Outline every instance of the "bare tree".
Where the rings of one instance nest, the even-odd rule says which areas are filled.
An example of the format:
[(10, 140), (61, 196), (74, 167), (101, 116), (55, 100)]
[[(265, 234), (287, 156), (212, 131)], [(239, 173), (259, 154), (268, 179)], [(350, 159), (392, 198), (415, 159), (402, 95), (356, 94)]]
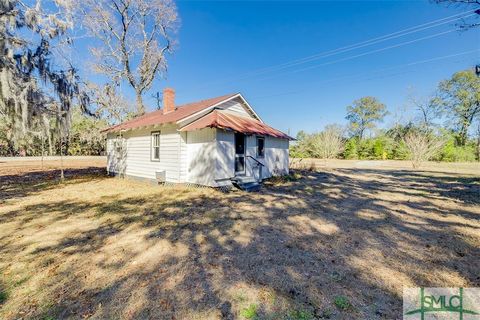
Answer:
[(422, 126), (429, 128), (433, 126), (434, 120), (439, 118), (442, 113), (441, 107), (439, 107), (440, 102), (438, 97), (434, 96), (426, 97), (421, 97), (417, 96), (413, 93), (410, 93), (408, 99), (412, 106), (413, 105), (419, 114), (420, 118), (419, 120)]
[(172, 0), (87, 0), (79, 6), (83, 13), (82, 17), (83, 23), (94, 37), (100, 40), (103, 45), (90, 49), (96, 59), (94, 66), (96, 71), (107, 76), (115, 83), (125, 80), (135, 91), (137, 113), (142, 114), (146, 111), (143, 102), (143, 94), (150, 89), (153, 82), (157, 76), (165, 76), (167, 69), (166, 53), (171, 53), (174, 42), (174, 36), (179, 20), (176, 7)]
[(343, 132), (345, 131), (338, 125), (328, 125), (319, 135), (319, 139), (318, 139), (320, 146), (319, 150), (321, 155), (323, 159), (333, 159), (337, 158), (339, 154), (343, 151), (344, 145)]
[(91, 101), (96, 105), (95, 115), (108, 121), (108, 125), (112, 125), (120, 123), (126, 120), (134, 115), (134, 109), (131, 103), (125, 99), (125, 97), (118, 92), (115, 85), (110, 83), (101, 86), (94, 83), (89, 83), (88, 87), (90, 90)]
[(478, 20), (480, 13), (480, 0), (434, 0), (432, 1), (438, 4), (443, 4), (449, 6), (462, 7), (467, 9), (467, 8), (475, 10), (474, 12), (478, 15), (473, 18), (469, 19), (464, 18), (461, 23), (458, 24), (459, 27), (463, 29), (469, 29), (474, 28), (480, 26)]
[(406, 134), (404, 138), (404, 142), (409, 152), (410, 159), (411, 159), (413, 168), (417, 169), (421, 166), (422, 162), (430, 160), (433, 157), (439, 152), (444, 144), (444, 140), (441, 139), (432, 134), (427, 132), (424, 130), (412, 130)]
[(325, 163), (329, 159), (333, 159), (337, 158), (342, 151), (344, 147), (344, 143), (343, 134), (344, 130), (338, 125), (332, 124), (334, 125), (329, 125), (321, 132), (308, 135), (303, 139), (298, 147), (298, 151), (302, 154), (307, 154), (315, 158), (320, 158), (325, 160)]

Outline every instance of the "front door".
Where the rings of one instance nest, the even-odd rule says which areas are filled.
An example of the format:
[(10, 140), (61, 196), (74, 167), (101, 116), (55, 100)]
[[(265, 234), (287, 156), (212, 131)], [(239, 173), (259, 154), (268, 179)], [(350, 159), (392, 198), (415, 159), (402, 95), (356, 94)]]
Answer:
[(235, 133), (235, 174), (245, 174), (245, 153), (246, 147), (245, 149), (246, 139), (245, 134), (241, 133)]

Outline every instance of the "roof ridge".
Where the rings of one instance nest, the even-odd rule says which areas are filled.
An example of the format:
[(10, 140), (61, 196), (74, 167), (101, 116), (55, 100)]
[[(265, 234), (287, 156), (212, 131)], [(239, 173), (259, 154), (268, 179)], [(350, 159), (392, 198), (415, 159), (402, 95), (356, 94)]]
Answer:
[[(183, 108), (193, 104), (198, 104), (206, 102), (210, 100), (214, 100), (225, 97), (226, 100), (229, 97), (231, 97), (238, 94), (239, 93), (234, 93), (236, 94), (228, 94), (220, 96), (209, 98), (197, 101), (185, 103), (181, 105), (175, 107), (175, 109), (179, 108)], [(146, 114), (141, 115), (127, 121), (132, 121), (132, 120), (140, 118), (153, 114), (157, 112), (162, 112), (163, 114), (163, 108), (161, 109), (154, 110), (152, 111), (144, 113)], [(122, 122), (125, 123), (127, 122)]]
[[(217, 104), (223, 101), (233, 97), (240, 93), (233, 93), (206, 99), (177, 106), (174, 111), (164, 114), (162, 109), (151, 111), (144, 114), (123, 122), (106, 128), (101, 131), (108, 131), (130, 127), (146, 122), (150, 123), (152, 119), (158, 119), (159, 123), (163, 123), (174, 122), (182, 119), (189, 116), (188, 112), (189, 107), (193, 109), (192, 112), (196, 112), (212, 106)], [(162, 120), (161, 119), (162, 117), (167, 118)], [(176, 117), (176, 119), (170, 119)], [(200, 109), (196, 111), (195, 109)]]
[(193, 102), (186, 103), (179, 106), (176, 108), (182, 108), (189, 105), (194, 104), (202, 103), (206, 102), (210, 100), (215, 100), (220, 98), (224, 98), (226, 99), (233, 96), (239, 94), (237, 93), (233, 94), (228, 94), (220, 96), (210, 98), (197, 101)]

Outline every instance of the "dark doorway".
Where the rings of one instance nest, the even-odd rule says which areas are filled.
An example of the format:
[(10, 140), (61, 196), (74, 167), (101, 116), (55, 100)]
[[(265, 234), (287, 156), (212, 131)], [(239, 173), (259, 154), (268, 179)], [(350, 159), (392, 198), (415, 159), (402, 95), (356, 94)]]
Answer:
[(235, 133), (235, 174), (245, 174), (245, 157), (246, 143), (245, 134), (241, 133)]

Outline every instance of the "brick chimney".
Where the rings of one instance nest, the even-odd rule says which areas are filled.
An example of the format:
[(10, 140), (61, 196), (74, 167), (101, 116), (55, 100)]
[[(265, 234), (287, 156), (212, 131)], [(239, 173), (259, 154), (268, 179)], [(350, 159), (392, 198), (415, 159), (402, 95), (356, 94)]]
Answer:
[(174, 100), (175, 96), (175, 92), (174, 89), (170, 88), (165, 88), (163, 92), (163, 114), (166, 114), (171, 112), (175, 110), (175, 104)]

